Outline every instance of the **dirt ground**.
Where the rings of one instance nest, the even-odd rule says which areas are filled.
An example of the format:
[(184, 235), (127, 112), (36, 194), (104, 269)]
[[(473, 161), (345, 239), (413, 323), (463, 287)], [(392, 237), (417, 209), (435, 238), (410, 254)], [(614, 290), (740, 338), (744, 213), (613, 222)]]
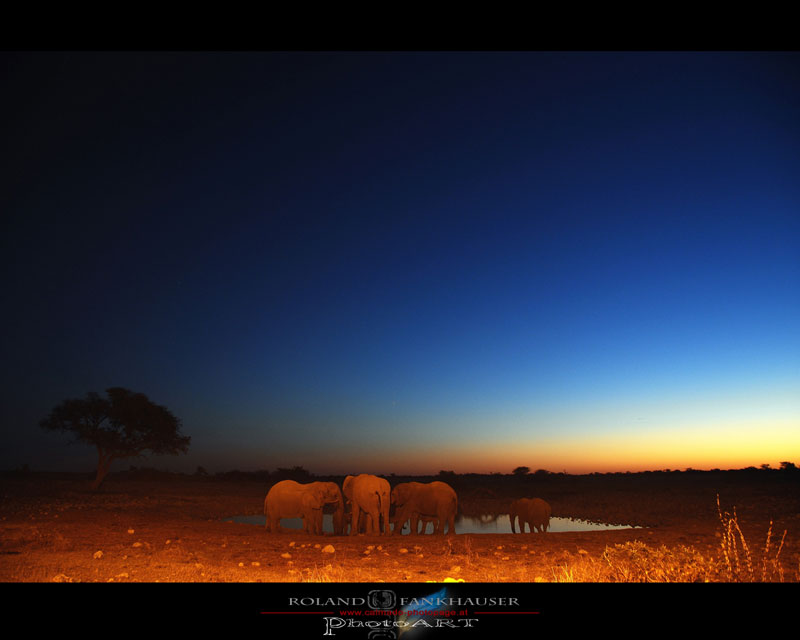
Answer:
[(223, 521), (224, 517), (262, 513), (267, 484), (249, 479), (225, 479), (176, 475), (153, 480), (111, 474), (99, 492), (89, 491), (87, 476), (76, 474), (6, 474), (0, 477), (0, 582), (24, 582), (416, 582), (458, 580), (469, 582), (542, 582), (591, 580), (593, 574), (576, 572), (574, 567), (609, 564), (603, 552), (618, 545), (643, 542), (650, 549), (689, 547), (704, 558), (720, 558), (722, 528), (717, 507), (717, 495), (723, 511), (735, 512), (740, 529), (755, 558), (768, 542), (774, 556), (782, 539), (779, 556), (782, 581), (797, 582), (800, 564), (800, 473), (741, 472), (565, 476), (542, 479), (454, 477), (463, 513), (506, 513), (510, 500), (521, 495), (542, 496), (552, 504), (554, 517), (570, 517), (641, 527), (621, 530), (535, 534), (465, 534), (450, 536), (313, 536), (297, 533), (270, 534), (258, 526)]

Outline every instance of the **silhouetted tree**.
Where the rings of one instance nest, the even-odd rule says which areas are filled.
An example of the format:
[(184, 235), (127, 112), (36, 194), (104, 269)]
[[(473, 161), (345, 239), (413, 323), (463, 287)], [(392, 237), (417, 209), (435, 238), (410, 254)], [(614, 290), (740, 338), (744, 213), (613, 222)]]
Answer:
[(781, 470), (790, 471), (794, 471), (798, 470), (798, 469), (794, 463), (787, 461), (784, 461), (780, 462), (780, 468)]
[(168, 409), (152, 402), (143, 393), (135, 393), (120, 387), (106, 389), (107, 399), (92, 391), (83, 399), (67, 399), (53, 409), (48, 417), (39, 422), (41, 427), (49, 430), (69, 432), (75, 436), (75, 440), (94, 445), (98, 452), (98, 468), (92, 487), (97, 490), (106, 475), (113, 460), (141, 456), (147, 451), (152, 453), (177, 455), (188, 450), (190, 438), (180, 434), (181, 422)]
[(526, 466), (519, 466), (512, 471), (513, 474), (518, 476), (522, 476), (526, 475), (530, 472), (530, 468)]
[(291, 479), (299, 482), (311, 480), (312, 473), (300, 465), (298, 465), (291, 468), (278, 468), (275, 475), (276, 475), (278, 479)]

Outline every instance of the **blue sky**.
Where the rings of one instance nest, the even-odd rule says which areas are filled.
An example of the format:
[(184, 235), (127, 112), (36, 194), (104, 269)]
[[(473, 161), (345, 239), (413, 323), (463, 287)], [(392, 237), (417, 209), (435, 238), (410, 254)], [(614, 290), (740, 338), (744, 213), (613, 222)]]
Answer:
[(12, 303), (2, 319), (6, 362), (2, 468), (92, 468), (94, 452), (43, 432), (35, 425), (58, 401), (119, 385), (144, 393), (179, 416), (193, 441), (188, 456), (150, 460), (155, 466), (188, 470), (269, 469), (300, 464), (316, 472), (509, 471), (519, 465), (572, 472), (756, 465), (800, 458), (800, 320), (799, 54), (778, 52), (154, 53), (3, 53), (10, 96), (3, 120), (10, 143), (3, 174), (5, 292)]

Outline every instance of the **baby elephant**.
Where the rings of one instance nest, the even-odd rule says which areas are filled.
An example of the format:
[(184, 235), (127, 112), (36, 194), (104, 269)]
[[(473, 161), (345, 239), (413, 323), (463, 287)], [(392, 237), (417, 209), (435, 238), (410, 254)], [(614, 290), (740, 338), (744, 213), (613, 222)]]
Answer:
[(547, 502), (539, 498), (522, 498), (512, 502), (509, 511), (509, 515), (512, 529), (512, 533), (516, 533), (515, 526), (515, 520), (519, 517), (519, 525), (520, 533), (525, 533), (525, 523), (527, 523), (531, 534), (536, 530), (543, 533), (549, 528), (549, 523), (551, 515), (551, 507)]

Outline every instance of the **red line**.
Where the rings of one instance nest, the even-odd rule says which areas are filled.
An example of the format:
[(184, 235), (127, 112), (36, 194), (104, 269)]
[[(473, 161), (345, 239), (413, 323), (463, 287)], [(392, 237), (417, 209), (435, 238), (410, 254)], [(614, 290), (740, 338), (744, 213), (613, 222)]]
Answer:
[(261, 614), (285, 614), (292, 615), (315, 614), (333, 614), (333, 611), (325, 611), (315, 612), (299, 611), (285, 612), (277, 611), (262, 611)]
[(527, 612), (479, 612), (477, 611), (473, 614), (480, 615), (492, 614), (501, 615), (511, 615), (516, 614), (531, 615), (537, 614), (541, 613), (537, 611)]

